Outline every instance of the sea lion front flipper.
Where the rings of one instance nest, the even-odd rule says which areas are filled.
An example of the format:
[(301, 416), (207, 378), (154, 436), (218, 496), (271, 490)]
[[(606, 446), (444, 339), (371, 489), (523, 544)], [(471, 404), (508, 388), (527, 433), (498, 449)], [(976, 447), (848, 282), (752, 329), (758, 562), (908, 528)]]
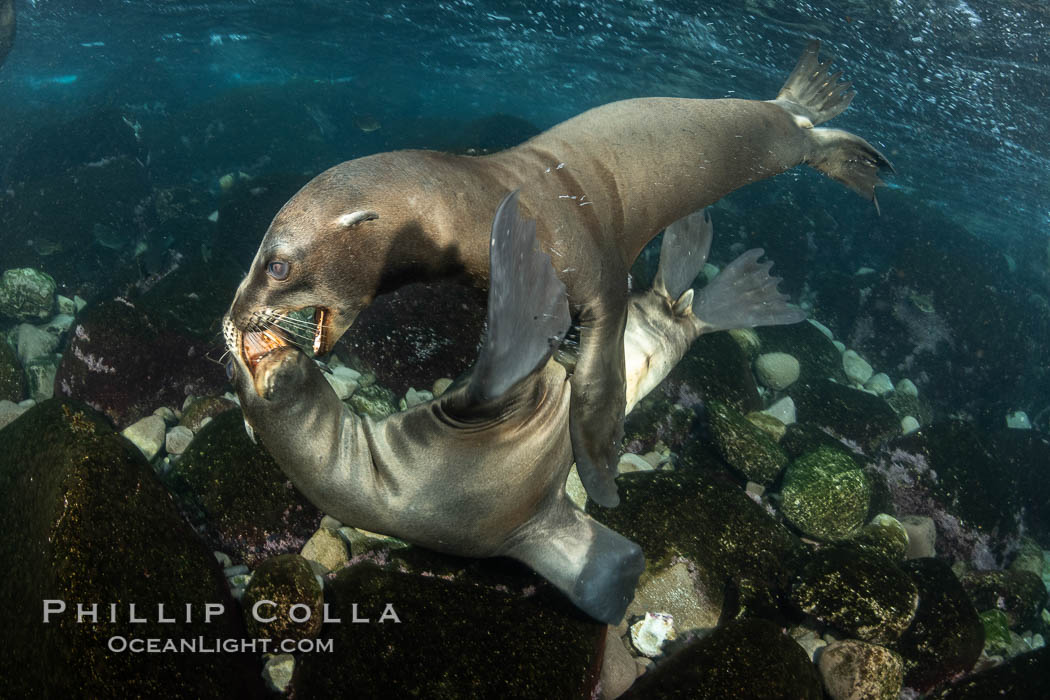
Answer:
[(619, 624), (634, 595), (638, 580), (645, 567), (643, 552), (637, 544), (603, 525), (573, 506), (563, 495), (546, 511), (526, 526), (504, 554), (527, 564), (559, 589), (579, 608), (594, 618), (611, 625)]
[(661, 245), (659, 262), (653, 288), (674, 302), (688, 289), (703, 267), (709, 254), (713, 236), (713, 225), (709, 211), (705, 208), (673, 222), (665, 229)]
[(485, 402), (496, 398), (543, 365), (561, 342), (571, 323), (565, 286), (556, 276), (550, 256), (541, 250), (536, 237), (536, 221), (522, 219), (518, 213), (518, 191), (514, 190), (503, 199), (494, 217), (490, 242), (490, 280), (487, 315), (487, 336), (471, 375), (467, 390), (471, 401)]
[(585, 307), (579, 318), (580, 332), (579, 354), (571, 381), (570, 414), (569, 423), (572, 446), (580, 478), (590, 498), (604, 507), (615, 507), (619, 502), (615, 480), (617, 474), (618, 454), (624, 431), (623, 425), (626, 401), (626, 378), (623, 342), (628, 312), (627, 285), (623, 284), (622, 296), (610, 293), (601, 299), (600, 311)]

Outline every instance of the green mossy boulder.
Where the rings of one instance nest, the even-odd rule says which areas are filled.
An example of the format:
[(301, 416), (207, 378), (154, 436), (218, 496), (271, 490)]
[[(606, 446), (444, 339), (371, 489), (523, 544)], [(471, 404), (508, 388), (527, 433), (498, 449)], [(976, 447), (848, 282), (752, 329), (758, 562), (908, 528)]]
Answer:
[(767, 486), (774, 482), (789, 461), (788, 455), (766, 432), (759, 428), (737, 411), (721, 401), (709, 400), (707, 404), (711, 430), (716, 447), (727, 463), (751, 481)]
[(889, 559), (869, 552), (842, 545), (822, 548), (813, 553), (803, 567), (792, 586), (791, 600), (799, 610), (856, 638), (877, 644), (885, 644), (899, 638), (912, 622), (918, 602), (918, 590), (909, 577)]
[(1008, 655), (1013, 643), (1008, 620), (1006, 614), (996, 608), (979, 613), (984, 630), (985, 638), (984, 652), (989, 655)]
[(760, 338), (762, 353), (782, 352), (789, 354), (798, 359), (800, 366), (799, 378), (790, 388), (788, 392), (794, 397), (797, 390), (806, 391), (811, 386), (828, 378), (833, 378), (838, 381), (845, 382), (846, 378), (842, 368), (841, 354), (830, 339), (819, 329), (811, 323), (803, 322), (795, 324), (776, 326), (765, 326), (754, 329)]
[(677, 698), (724, 700), (731, 698), (746, 698), (758, 700), (777, 700), (789, 698), (793, 700), (820, 700), (823, 696), (820, 677), (814, 665), (800, 645), (782, 631), (780, 626), (764, 619), (745, 619), (731, 622), (698, 641), (692, 642), (640, 678), (622, 699)]
[[(253, 697), (261, 690), (258, 665), (253, 655), (226, 653), (120, 653), (109, 651), (110, 640), (160, 640), (241, 638), (245, 632), (221, 571), (211, 551), (181, 517), (169, 496), (137, 449), (114, 432), (100, 415), (80, 403), (52, 400), (34, 407), (2, 431), (4, 447), (0, 455), (0, 556), (9, 570), (0, 579), (0, 668), (5, 697)], [(76, 622), (76, 605), (98, 605), (100, 623)], [(45, 600), (65, 601), (66, 611), (43, 624), (42, 615)], [(203, 622), (204, 604), (223, 604), (225, 612), (208, 623)], [(130, 603), (147, 622), (131, 624)], [(158, 623), (160, 603), (174, 622)], [(108, 622), (110, 604), (118, 604), (117, 623)], [(192, 605), (194, 622), (185, 623), (185, 605)]]
[(886, 401), (880, 397), (830, 380), (820, 380), (807, 385), (804, 389), (793, 390), (792, 395), (796, 403), (798, 415), (808, 421), (829, 429), (836, 435), (854, 442), (869, 453), (900, 433), (900, 420)]
[(1005, 613), (1010, 629), (1022, 631), (1029, 628), (1039, 617), (1039, 613), (1047, 602), (1047, 590), (1040, 576), (1030, 571), (1018, 570), (1007, 570), (1003, 571), (975, 571), (964, 575), (961, 580), (963, 586), (978, 610), (999, 609)]
[(182, 415), (178, 424), (189, 429), (195, 433), (199, 432), (208, 419), (212, 419), (229, 410), (240, 409), (237, 403), (223, 397), (201, 397), (191, 402)]
[(32, 268), (6, 269), (0, 277), (0, 317), (5, 317), (20, 321), (35, 319), (45, 319), (50, 316), (54, 306), (56, 285), (54, 279), (46, 273)]
[(27, 388), (24, 374), (19, 363), (15, 352), (8, 343), (0, 339), (0, 400), (6, 400), (18, 403), (26, 397)]
[(893, 646), (894, 650), (901, 654), (905, 664), (905, 685), (923, 693), (952, 678), (973, 668), (984, 647), (984, 628), (978, 613), (963, 587), (946, 562), (938, 559), (924, 558), (906, 562), (900, 566), (911, 578), (919, 592), (919, 604), (913, 623)]
[(896, 562), (904, 561), (908, 549), (909, 539), (907, 531), (898, 519), (883, 513), (878, 515), (860, 530), (850, 541), (852, 546), (869, 551)]
[(270, 556), (299, 551), (318, 526), (322, 515), (290, 482), (264, 448), (251, 442), (245, 431), (243, 417), (239, 411), (226, 411), (204, 426), (166, 477), (183, 510), (194, 526), (201, 530), (213, 548), (227, 553), (235, 560), (252, 567)]
[(990, 698), (1003, 698), (1040, 700), (1046, 697), (1050, 682), (1050, 646), (1039, 649), (1013, 658), (1002, 665), (973, 675), (927, 696), (931, 700), (986, 700)]
[(773, 616), (778, 615), (792, 577), (794, 563), (802, 551), (802, 543), (723, 473), (699, 470), (694, 467), (670, 472), (625, 474), (617, 480), (621, 502), (616, 509), (606, 509), (589, 502), (587, 511), (597, 519), (640, 545), (647, 559), (647, 575), (664, 570), (677, 556), (689, 560), (697, 569), (697, 586), (706, 597), (715, 598), (727, 590), (726, 598), (736, 601), (737, 609), (725, 611), (729, 616), (759, 612)]
[(834, 541), (850, 537), (863, 525), (868, 513), (871, 496), (871, 488), (866, 475), (847, 452), (832, 448), (822, 447), (795, 460), (788, 467), (783, 480), (781, 509), (787, 519), (804, 534), (820, 539)]
[[(332, 641), (334, 652), (302, 655), (292, 684), (297, 698), (341, 697), (351, 690), (355, 697), (424, 697), (436, 700), (468, 697), (543, 698), (587, 698), (594, 692), (600, 668), (601, 647), (608, 626), (590, 620), (548, 585), (526, 595), (444, 580), (436, 576), (423, 576), (383, 570), (368, 563), (345, 568), (328, 581), (325, 594), (331, 616), (342, 621), (324, 625), (321, 636)], [(369, 623), (352, 623), (356, 619), (368, 618)], [(391, 610), (400, 622), (388, 616)]]
[[(284, 640), (312, 639), (317, 636), (322, 626), (323, 614), (323, 590), (306, 559), (297, 554), (286, 554), (266, 559), (254, 571), (241, 601), (246, 627), (250, 637), (271, 639), (276, 644)], [(273, 605), (260, 602), (269, 601)]]
[(683, 358), (672, 370), (664, 382), (665, 390), (689, 403), (693, 397), (720, 401), (743, 413), (762, 408), (748, 353), (727, 333), (712, 333), (700, 336), (690, 347)]
[(832, 643), (822, 650), (818, 664), (826, 688), (832, 700), (897, 700), (903, 684), (903, 663), (898, 654), (884, 647), (856, 640), (841, 640)]
[(357, 389), (349, 399), (348, 403), (353, 410), (360, 415), (367, 416), (377, 420), (384, 418), (397, 412), (396, 403), (397, 398), (392, 391), (377, 384), (371, 384)]

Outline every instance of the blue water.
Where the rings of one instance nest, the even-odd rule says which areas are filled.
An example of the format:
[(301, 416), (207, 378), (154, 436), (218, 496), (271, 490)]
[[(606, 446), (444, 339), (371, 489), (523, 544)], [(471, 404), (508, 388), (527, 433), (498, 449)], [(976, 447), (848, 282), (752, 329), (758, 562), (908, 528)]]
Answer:
[[(638, 95), (773, 97), (808, 36), (822, 38), (858, 91), (853, 107), (834, 124), (863, 135), (885, 151), (900, 171), (893, 183), (988, 237), (1046, 236), (1050, 214), (1050, 193), (1044, 175), (1048, 170), (1048, 9), (1040, 3), (949, 0), (817, 3), (752, 0), (745, 3), (536, 1), (528, 4), (470, 1), (432, 3), (317, 0), (310, 2), (163, 2), (103, 0), (39, 0), (17, 2), (20, 24), (17, 45), (0, 74), (0, 115), (26, 112), (46, 121), (106, 101), (133, 112), (160, 106), (169, 114), (245, 85), (279, 86), (304, 81), (345, 85), (388, 130), (408, 118), (476, 118), (499, 111), (521, 117), (542, 128), (600, 103)], [(6, 133), (0, 143), (9, 147), (16, 135)], [(333, 153), (333, 161), (362, 153)], [(368, 142), (346, 146), (367, 151)]]

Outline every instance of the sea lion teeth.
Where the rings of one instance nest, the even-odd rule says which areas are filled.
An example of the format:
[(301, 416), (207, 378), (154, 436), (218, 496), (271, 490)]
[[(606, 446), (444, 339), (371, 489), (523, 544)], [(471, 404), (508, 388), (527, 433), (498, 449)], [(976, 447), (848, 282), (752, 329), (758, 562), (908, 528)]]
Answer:
[(260, 332), (246, 332), (242, 334), (241, 344), (242, 356), (249, 369), (254, 373), (260, 359), (273, 350), (289, 344), (272, 330), (268, 329)]
[(316, 328), (312, 348), (315, 355), (324, 355), (328, 350), (328, 315), (326, 310), (322, 307), (316, 307), (314, 314), (314, 321)]

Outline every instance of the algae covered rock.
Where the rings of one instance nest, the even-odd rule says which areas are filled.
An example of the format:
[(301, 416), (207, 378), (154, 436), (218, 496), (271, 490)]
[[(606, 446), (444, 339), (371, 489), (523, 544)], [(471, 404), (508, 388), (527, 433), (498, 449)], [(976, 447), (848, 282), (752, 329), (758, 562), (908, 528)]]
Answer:
[(986, 700), (990, 698), (1030, 698), (1034, 700), (1046, 697), (1047, 689), (1050, 685), (1050, 647), (1043, 647), (1037, 650), (1012, 658), (1002, 665), (973, 675), (935, 692), (926, 697), (932, 700)]
[(871, 496), (871, 486), (865, 474), (846, 452), (827, 447), (822, 447), (797, 459), (789, 465), (785, 474), (782, 492), (782, 511), (792, 524), (807, 535), (826, 540), (840, 540), (849, 537), (862, 526), (867, 515)]
[(1038, 619), (1040, 611), (1047, 602), (1047, 590), (1040, 576), (1030, 571), (1012, 569), (1003, 571), (979, 571), (967, 573), (961, 580), (963, 586), (978, 610), (999, 609), (1005, 614), (1010, 628), (1017, 630), (1026, 629)]
[(900, 561), (904, 560), (909, 550), (909, 534), (904, 525), (894, 517), (883, 513), (878, 515), (858, 532), (850, 541), (853, 546), (868, 550), (894, 561)]
[(396, 397), (391, 390), (376, 384), (372, 384), (360, 388), (351, 396), (348, 402), (351, 408), (357, 413), (363, 416), (368, 416), (377, 420), (384, 418), (398, 411), (395, 404)]
[(8, 317), (16, 320), (45, 319), (49, 317), (54, 306), (56, 285), (54, 279), (46, 273), (32, 268), (18, 268), (5, 270), (0, 280), (0, 317)]
[[(257, 662), (247, 653), (113, 653), (108, 646), (115, 640), (118, 647), (132, 638), (168, 640), (241, 638), (244, 630), (214, 556), (182, 518), (138, 451), (112, 431), (101, 416), (80, 403), (52, 400), (36, 406), (4, 430), (4, 450), (0, 451), (0, 555), (11, 571), (0, 579), (0, 675), (4, 680), (5, 697), (252, 697), (259, 689)], [(76, 622), (76, 604), (99, 604), (99, 623)], [(65, 609), (44, 625), (41, 614), (44, 600), (64, 601)], [(204, 604), (222, 604), (224, 612), (207, 623), (203, 622)], [(158, 622), (158, 604), (163, 604), (174, 622)], [(147, 623), (131, 623), (131, 602)], [(117, 622), (108, 622), (109, 603), (117, 603)], [(180, 614), (188, 604), (193, 611), (193, 623)]]
[(794, 700), (819, 700), (823, 697), (820, 677), (805, 651), (790, 637), (783, 633), (780, 626), (763, 619), (746, 619), (733, 621), (700, 640), (692, 642), (638, 680), (622, 698), (680, 698), (722, 700), (729, 698), (790, 698)]
[(750, 480), (768, 486), (774, 482), (789, 460), (788, 456), (767, 433), (729, 406), (719, 401), (713, 400), (707, 402), (711, 429), (716, 447), (727, 463)]
[(297, 554), (286, 554), (266, 559), (255, 570), (241, 600), (241, 606), (244, 613), (245, 625), (250, 637), (272, 639), (275, 645), (282, 640), (314, 639), (321, 629), (323, 618), (323, 592), (320, 584), (305, 559)]
[(725, 590), (734, 605), (722, 614), (729, 616), (762, 610), (776, 616), (788, 589), (796, 557), (801, 551), (801, 544), (794, 536), (725, 476), (691, 469), (671, 472), (625, 474), (617, 480), (621, 502), (615, 509), (606, 509), (588, 502), (588, 512), (601, 522), (638, 543), (645, 553), (647, 565), (643, 578), (655, 575), (679, 558), (687, 559), (694, 568), (697, 588), (702, 598), (717, 605)]
[(187, 428), (195, 433), (200, 431), (206, 421), (214, 418), (224, 412), (239, 408), (236, 403), (228, 399), (221, 397), (208, 396), (194, 399), (184, 411), (179, 421), (179, 425)]
[(805, 388), (791, 391), (801, 416), (807, 421), (828, 428), (835, 434), (858, 444), (865, 450), (873, 450), (900, 433), (900, 420), (887, 402), (882, 398), (830, 380), (820, 380), (808, 384)]
[(938, 559), (927, 558), (906, 562), (900, 566), (911, 578), (919, 590), (919, 605), (912, 625), (892, 647), (905, 659), (905, 685), (921, 692), (926, 692), (947, 680), (971, 669), (979, 657), (984, 646), (984, 629), (977, 610), (947, 563)]
[(317, 528), (321, 513), (292, 486), (271, 456), (259, 445), (253, 444), (245, 432), (243, 418), (239, 411), (228, 411), (219, 415), (203, 427), (167, 477), (189, 521), (202, 531), (214, 549), (223, 551), (250, 566), (270, 556), (299, 551)]
[[(449, 581), (443, 578), (386, 571), (366, 563), (345, 568), (328, 580), (325, 594), (330, 616), (342, 621), (323, 626), (321, 637), (332, 641), (334, 653), (302, 655), (293, 685), (297, 697), (340, 697), (351, 687), (358, 697), (425, 697), (437, 700), (470, 697), (570, 698), (591, 696), (598, 676), (600, 649), (608, 627), (588, 619), (546, 584), (530, 595)], [(354, 618), (370, 622), (353, 624)]]
[(903, 680), (903, 665), (900, 656), (884, 647), (855, 640), (840, 640), (828, 645), (821, 653), (818, 665), (826, 687), (832, 700), (896, 700), (899, 696)]
[(120, 297), (85, 309), (76, 321), (55, 382), (56, 393), (85, 401), (103, 412), (120, 428), (150, 414), (160, 405), (181, 406), (186, 396), (218, 393), (227, 384), (223, 368), (208, 356), (210, 347), (207, 343), (191, 339), (162, 319), (155, 318)]
[(767, 388), (779, 391), (787, 388), (797, 380), (800, 374), (800, 365), (798, 360), (790, 354), (779, 352), (765, 353), (757, 357), (755, 361), (755, 372), (760, 383)]
[(792, 587), (791, 600), (800, 610), (861, 640), (881, 644), (897, 640), (912, 622), (918, 602), (918, 590), (907, 574), (886, 558), (845, 546), (832, 546), (815, 551), (805, 564)]
[(14, 350), (0, 338), (0, 400), (6, 400), (16, 403), (22, 401), (26, 395), (26, 385), (25, 378)]

